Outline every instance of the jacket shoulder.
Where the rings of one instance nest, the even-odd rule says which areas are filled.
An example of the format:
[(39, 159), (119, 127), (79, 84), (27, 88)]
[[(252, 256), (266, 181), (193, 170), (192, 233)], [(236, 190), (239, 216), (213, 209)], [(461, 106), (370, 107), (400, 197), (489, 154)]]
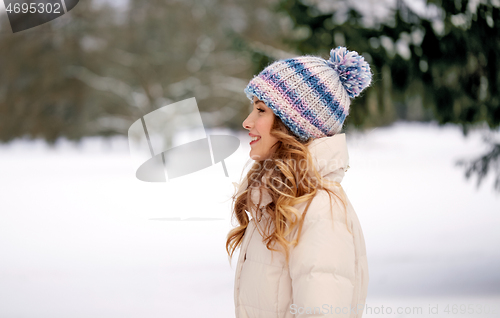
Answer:
[[(317, 191), (317, 193), (314, 198), (313, 198), (305, 216), (304, 222), (311, 222), (325, 220), (332, 220), (339, 221), (345, 224), (345, 215), (346, 211), (342, 202), (336, 195), (329, 192), (323, 189)], [(306, 207), (308, 202), (304, 202), (296, 206), (302, 215)], [(335, 193), (337, 192), (331, 190)]]

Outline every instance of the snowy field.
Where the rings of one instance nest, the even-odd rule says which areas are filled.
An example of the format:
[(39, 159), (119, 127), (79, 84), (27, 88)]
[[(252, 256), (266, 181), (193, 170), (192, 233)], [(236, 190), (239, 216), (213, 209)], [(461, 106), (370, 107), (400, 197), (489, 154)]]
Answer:
[[(230, 198), (233, 193), (233, 182), (238, 182), (249, 152), (248, 135), (239, 135), (242, 144), (235, 154), (225, 160), (230, 178), (225, 177), (222, 164), (164, 183), (146, 183), (135, 179), (136, 167), (130, 157), (126, 138), (114, 138), (109, 141), (98, 138), (87, 138), (79, 147), (60, 139), (55, 149), (51, 149), (41, 141), (20, 140), (0, 147), (0, 318), (35, 318), (220, 317), (234, 317), (233, 290), (236, 254), (230, 266), (225, 249), (226, 236), (231, 227), (230, 214)], [(478, 190), (474, 180), (465, 180), (463, 168), (455, 166), (455, 160), (474, 157), (486, 149), (477, 130), (464, 139), (459, 128), (452, 126), (438, 127), (434, 124), (399, 123), (389, 127), (375, 129), (367, 134), (346, 134), (351, 165), (342, 184), (357, 213), (364, 231), (369, 261), (370, 281), (367, 302), (372, 312), (365, 311), (365, 317), (500, 317), (500, 196), (493, 191), (491, 176)], [(167, 218), (197, 218), (221, 219), (210, 221), (172, 221)]]

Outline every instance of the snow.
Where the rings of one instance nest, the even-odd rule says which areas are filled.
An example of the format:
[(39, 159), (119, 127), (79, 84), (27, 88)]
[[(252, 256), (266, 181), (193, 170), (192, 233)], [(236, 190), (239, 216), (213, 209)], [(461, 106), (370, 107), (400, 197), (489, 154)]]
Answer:
[[(52, 150), (42, 141), (18, 140), (0, 147), (0, 317), (230, 317), (234, 316), (233, 292), (236, 252), (230, 267), (225, 248), (226, 234), (231, 229), (230, 210), (233, 182), (239, 182), (249, 151), (248, 136), (242, 132), (237, 134), (242, 143), (239, 149), (225, 161), (230, 178), (226, 178), (221, 164), (163, 183), (145, 183), (135, 178), (136, 167), (131, 159), (126, 138), (117, 137), (107, 141), (100, 138), (87, 138), (79, 147), (61, 138)], [(424, 315), (432, 305), (439, 304), (439, 314), (428, 314), (433, 317), (454, 316), (443, 311), (446, 304), (496, 305), (496, 314), (480, 315), (486, 317), (499, 317), (500, 313), (500, 195), (494, 192), (491, 176), (477, 189), (474, 180), (465, 180), (463, 169), (454, 165), (455, 161), (462, 158), (472, 158), (486, 150), (479, 130), (464, 138), (458, 127), (418, 123), (397, 123), (389, 127), (375, 129), (368, 133), (351, 133), (346, 135), (351, 165), (342, 184), (359, 217), (364, 232), (368, 255), (370, 278), (367, 305), (388, 307), (422, 305)], [(210, 221), (168, 221), (169, 218), (198, 218), (215, 219)], [(387, 317), (426, 317), (422, 314), (386, 314)], [(380, 313), (366, 313), (364, 317), (380, 317)]]

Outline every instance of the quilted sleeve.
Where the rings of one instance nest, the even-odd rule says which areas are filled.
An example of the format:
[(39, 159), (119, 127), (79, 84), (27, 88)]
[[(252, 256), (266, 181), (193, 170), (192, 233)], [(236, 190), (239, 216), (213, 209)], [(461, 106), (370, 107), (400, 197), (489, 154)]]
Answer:
[(355, 308), (351, 311), (351, 303), (353, 298), (355, 279), (355, 248), (352, 234), (347, 229), (344, 208), (341, 202), (332, 195), (331, 203), (327, 191), (320, 191), (311, 203), (305, 218), (298, 244), (290, 250), (289, 272), (292, 281), (293, 297), (290, 313), (294, 314), (296, 318), (309, 317), (361, 317), (360, 313), (356, 314)]

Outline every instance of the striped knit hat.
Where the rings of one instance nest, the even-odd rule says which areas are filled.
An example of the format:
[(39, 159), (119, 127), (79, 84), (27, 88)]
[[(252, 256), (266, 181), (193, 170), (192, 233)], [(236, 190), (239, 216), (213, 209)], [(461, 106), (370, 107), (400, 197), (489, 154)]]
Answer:
[(357, 52), (348, 50), (344, 47), (340, 47), (331, 50), (329, 60), (314, 56), (304, 56), (283, 60), (276, 61), (267, 67), (250, 81), (244, 91), (249, 99), (253, 101), (253, 95), (264, 102), (301, 141), (335, 135), (341, 131), (345, 118), (349, 113), (350, 99), (359, 95), (364, 89), (370, 85), (372, 76), (369, 64)]

